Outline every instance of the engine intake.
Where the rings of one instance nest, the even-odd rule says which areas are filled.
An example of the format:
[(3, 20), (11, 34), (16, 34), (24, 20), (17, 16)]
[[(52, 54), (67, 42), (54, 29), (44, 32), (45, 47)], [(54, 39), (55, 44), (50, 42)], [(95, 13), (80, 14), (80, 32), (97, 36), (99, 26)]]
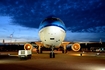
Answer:
[(32, 50), (32, 46), (33, 47), (31, 44), (27, 43), (24, 45), (24, 49), (27, 50)]
[(71, 47), (73, 51), (79, 51), (81, 47), (79, 43), (76, 43), (71, 46)]

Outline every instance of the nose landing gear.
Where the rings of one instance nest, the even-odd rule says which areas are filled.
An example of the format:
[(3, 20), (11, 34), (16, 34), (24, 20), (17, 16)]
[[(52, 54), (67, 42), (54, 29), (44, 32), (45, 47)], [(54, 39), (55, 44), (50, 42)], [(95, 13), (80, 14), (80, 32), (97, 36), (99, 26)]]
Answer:
[(50, 58), (55, 58), (54, 47), (55, 46), (51, 46)]

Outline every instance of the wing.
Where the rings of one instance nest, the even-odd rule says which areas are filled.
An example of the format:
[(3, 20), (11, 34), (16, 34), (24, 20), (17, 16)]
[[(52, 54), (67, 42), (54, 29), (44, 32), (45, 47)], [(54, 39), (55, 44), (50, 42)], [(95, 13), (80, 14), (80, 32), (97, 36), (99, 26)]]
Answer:
[(61, 46), (64, 48), (64, 51), (68, 46), (71, 47), (72, 50), (74, 51), (78, 51), (82, 48), (81, 47), (89, 48), (90, 47), (97, 47), (101, 46), (99, 47), (103, 46), (103, 42), (101, 40), (98, 42), (93, 41), (89, 42), (62, 42)]

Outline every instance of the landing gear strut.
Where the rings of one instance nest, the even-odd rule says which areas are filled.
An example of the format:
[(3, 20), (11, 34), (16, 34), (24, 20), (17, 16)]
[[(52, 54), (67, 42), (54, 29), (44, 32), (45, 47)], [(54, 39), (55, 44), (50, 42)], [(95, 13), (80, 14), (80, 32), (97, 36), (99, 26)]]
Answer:
[(62, 53), (67, 53), (67, 50), (65, 46), (62, 50)]
[(40, 55), (42, 53), (42, 49), (39, 45), (37, 53), (38, 52)]
[(55, 47), (51, 46), (50, 58), (55, 58), (54, 48)]

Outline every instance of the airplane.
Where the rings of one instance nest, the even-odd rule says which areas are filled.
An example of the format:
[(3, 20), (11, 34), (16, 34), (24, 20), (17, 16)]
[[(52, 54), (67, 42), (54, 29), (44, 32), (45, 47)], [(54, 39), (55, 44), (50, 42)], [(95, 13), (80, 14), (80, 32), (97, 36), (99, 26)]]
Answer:
[[(64, 23), (60, 18), (54, 17), (50, 16), (52, 17), (48, 17), (46, 18), (40, 23), (39, 28), (39, 36), (41, 41), (39, 42), (35, 42), (36, 45), (38, 45), (39, 54), (41, 51), (41, 47), (43, 47), (43, 46), (47, 48), (51, 48), (50, 57), (51, 58), (55, 58), (54, 48), (60, 48), (58, 47), (63, 46), (63, 53), (66, 53), (66, 46), (71, 42), (64, 42), (64, 41), (66, 34), (66, 27)], [(77, 51), (81, 50), (79, 49), (81, 48), (79, 43), (74, 43), (72, 46), (72, 50)], [(31, 45), (33, 44), (27, 43), (24, 45), (24, 49), (27, 50), (32, 50), (33, 46)]]
[[(24, 50), (32, 50), (34, 48), (33, 45), (34, 44), (38, 46), (38, 53), (42, 53), (42, 52), (41, 48), (44, 47), (52, 49), (51, 50), (50, 54), (50, 58), (55, 58), (55, 56), (54, 49), (57, 48), (62, 47), (63, 49), (62, 48), (62, 53), (67, 53), (67, 49), (66, 49), (69, 44), (71, 48), (73, 51), (79, 51), (81, 48), (80, 44), (82, 44), (82, 43), (86, 45), (89, 43), (98, 43), (96, 42), (67, 42), (63, 40), (65, 40), (66, 32), (66, 27), (64, 23), (61, 19), (56, 17), (51, 16), (46, 18), (40, 23), (39, 28), (39, 33), (40, 41), (36, 42), (31, 43), (33, 42), (17, 42), (12, 44), (24, 44)], [(102, 44), (101, 38), (99, 43)], [(5, 42), (3, 39), (3, 44)]]

